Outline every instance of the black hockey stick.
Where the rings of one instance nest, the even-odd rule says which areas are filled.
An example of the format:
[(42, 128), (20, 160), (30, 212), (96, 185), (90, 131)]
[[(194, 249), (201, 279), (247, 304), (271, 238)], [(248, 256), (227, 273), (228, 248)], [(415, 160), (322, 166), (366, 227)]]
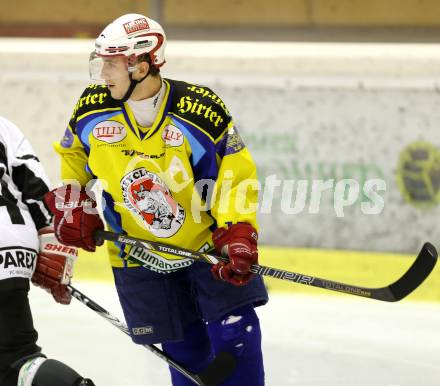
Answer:
[[(411, 266), (403, 276), (393, 283), (385, 287), (379, 288), (367, 288), (328, 280), (260, 265), (252, 265), (251, 271), (257, 274), (272, 277), (277, 279), (291, 281), (297, 283), (368, 298), (391, 302), (399, 301), (415, 290), (428, 276), (433, 269), (437, 261), (437, 252), (435, 248), (432, 244), (427, 242), (423, 246), (416, 259)], [(225, 258), (205, 253), (190, 250), (161, 243), (144, 240), (129, 236), (101, 230), (95, 232), (95, 237), (98, 239), (128, 244), (138, 248), (165, 253), (183, 258), (188, 258), (215, 264), (221, 260), (228, 261)], [(130, 256), (129, 259), (138, 264), (146, 266), (139, 253), (139, 257)]]
[[(224, 352), (219, 353), (216, 357), (202, 373), (195, 374), (187, 370), (174, 361), (173, 359), (154, 345), (142, 345), (180, 373), (192, 381), (195, 385), (204, 386), (217, 386), (233, 373), (235, 366), (235, 359), (230, 353)], [(128, 327), (116, 317), (82, 293), (69, 284), (67, 287), (73, 297), (97, 313), (127, 335), (130, 335)]]

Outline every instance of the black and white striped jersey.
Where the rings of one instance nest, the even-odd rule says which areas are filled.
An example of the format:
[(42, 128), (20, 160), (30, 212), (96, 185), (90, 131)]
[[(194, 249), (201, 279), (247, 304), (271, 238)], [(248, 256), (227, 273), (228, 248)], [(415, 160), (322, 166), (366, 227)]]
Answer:
[(0, 255), (0, 280), (15, 277), (25, 277), (30, 278), (35, 268), (36, 256), (39, 248), (38, 229), (50, 224), (51, 216), (42, 201), (44, 195), (49, 189), (48, 179), (30, 144), (19, 129), (13, 123), (0, 116)]

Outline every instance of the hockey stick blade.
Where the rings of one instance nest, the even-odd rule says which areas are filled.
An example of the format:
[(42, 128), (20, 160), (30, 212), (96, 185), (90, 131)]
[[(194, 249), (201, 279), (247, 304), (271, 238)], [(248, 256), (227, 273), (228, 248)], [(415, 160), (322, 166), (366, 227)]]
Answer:
[[(395, 282), (388, 286), (380, 288), (368, 288), (319, 278), (311, 276), (256, 264), (251, 266), (251, 271), (256, 274), (268, 276), (276, 279), (290, 281), (299, 284), (312, 286), (324, 289), (383, 301), (394, 302), (400, 300), (412, 292), (423, 282), (433, 269), (437, 261), (437, 252), (434, 246), (429, 243), (425, 243), (415, 261), (405, 274)], [(98, 239), (128, 244), (134, 247), (172, 255), (182, 258), (187, 258), (214, 264), (220, 261), (228, 261), (225, 258), (214, 255), (186, 249), (162, 243), (144, 240), (131, 236), (100, 230), (95, 233), (95, 237)], [(148, 266), (138, 253), (135, 257), (131, 255), (129, 259), (133, 262), (148, 268)]]
[(436, 264), (438, 255), (436, 249), (432, 244), (427, 242), (423, 246), (416, 259), (407, 271), (397, 280), (393, 283), (385, 287), (379, 288), (371, 288), (355, 286), (317, 278), (313, 278), (314, 280), (311, 285), (331, 290), (388, 302), (395, 302), (402, 299), (411, 293), (422, 284), (432, 271)]
[(406, 273), (399, 279), (389, 286), (390, 295), (395, 299), (389, 301), (398, 301), (402, 299), (418, 288), (429, 275), (431, 273), (437, 262), (438, 254), (436, 249), (432, 244), (427, 242), (423, 246), (416, 259)]
[[(194, 374), (178, 364), (169, 356), (154, 345), (142, 345), (146, 348), (191, 381), (196, 385), (201, 386), (218, 386), (231, 375), (235, 368), (236, 364), (234, 356), (230, 353), (226, 352), (220, 352), (208, 366), (204, 371), (199, 374)], [(125, 323), (121, 321), (98, 304), (72, 286), (67, 284), (67, 287), (73, 297), (108, 321), (127, 335), (130, 336), (129, 330)]]

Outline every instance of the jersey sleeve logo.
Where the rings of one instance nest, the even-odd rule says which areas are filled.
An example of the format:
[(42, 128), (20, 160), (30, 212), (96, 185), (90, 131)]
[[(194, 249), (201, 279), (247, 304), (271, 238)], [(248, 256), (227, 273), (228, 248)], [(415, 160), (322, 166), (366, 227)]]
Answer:
[(245, 145), (243, 141), (236, 128), (234, 127), (233, 127), (228, 130), (226, 142), (226, 148), (225, 155), (233, 154), (238, 152), (244, 148), (245, 148)]
[(97, 124), (93, 129), (93, 135), (97, 140), (102, 141), (108, 143), (114, 143), (122, 141), (126, 137), (127, 133), (126, 129), (125, 129), (124, 125), (116, 121), (112, 121), (108, 120), (109, 121), (103, 121)]
[(74, 141), (74, 137), (72, 133), (69, 129), (66, 129), (66, 130), (63, 137), (60, 142), (61, 146), (65, 148), (70, 148), (72, 145)]
[(127, 174), (122, 178), (121, 183), (125, 205), (131, 212), (134, 216), (136, 220), (142, 224), (155, 236), (161, 238), (165, 238), (173, 236), (181, 227), (185, 219), (185, 211), (173, 198), (168, 188), (159, 176), (146, 170), (145, 168), (138, 168)]

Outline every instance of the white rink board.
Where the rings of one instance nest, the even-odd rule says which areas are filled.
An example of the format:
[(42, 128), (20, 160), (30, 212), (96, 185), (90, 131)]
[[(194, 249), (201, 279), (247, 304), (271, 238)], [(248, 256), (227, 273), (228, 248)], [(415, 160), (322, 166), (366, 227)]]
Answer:
[[(408, 302), (388, 303), (353, 297), (316, 296), (292, 295), (272, 295), (269, 304), (257, 309), (262, 327), (267, 386), (353, 386), (412, 386), (416, 385), (437, 386), (440, 378), (440, 367), (438, 360), (440, 353), (440, 305)], [(62, 306), (55, 303), (47, 293), (33, 286), (30, 295), (35, 324), (40, 334), (39, 342), (48, 356), (64, 361), (95, 381), (96, 385), (117, 386), (170, 386), (166, 365), (147, 350), (132, 343), (128, 337), (74, 298), (70, 306)], [(116, 316), (122, 315), (113, 286), (108, 284), (84, 283), (74, 283), (77, 288)]]
[[(440, 145), (440, 97), (438, 91), (440, 84), (440, 46), (430, 44), (344, 44), (192, 42), (170, 42), (167, 52), (167, 63), (163, 69), (164, 76), (206, 84), (214, 89), (224, 100), (235, 118), (241, 133), (257, 161), (262, 182), (268, 175), (275, 174), (282, 180), (307, 180), (333, 178), (336, 182), (343, 178), (353, 178), (362, 186), (367, 178), (382, 178), (387, 184), (383, 211), (376, 215), (366, 215), (361, 211), (360, 200), (344, 210), (344, 217), (337, 217), (333, 204), (333, 190), (324, 193), (318, 213), (309, 213), (309, 204), (299, 214), (288, 214), (281, 207), (279, 194), (274, 201), (271, 214), (260, 214), (261, 242), (269, 244), (332, 248), (373, 250), (416, 253), (424, 241), (429, 240), (435, 244), (439, 239), (436, 227), (440, 211), (437, 203), (421, 209), (405, 202), (396, 182), (399, 157), (405, 148), (416, 141), (425, 141), (437, 149)], [(59, 178), (57, 158), (49, 144), (61, 137), (76, 100), (88, 82), (87, 61), (94, 42), (88, 40), (0, 39), (1, 84), (0, 113), (15, 122), (31, 139), (54, 184)]]

